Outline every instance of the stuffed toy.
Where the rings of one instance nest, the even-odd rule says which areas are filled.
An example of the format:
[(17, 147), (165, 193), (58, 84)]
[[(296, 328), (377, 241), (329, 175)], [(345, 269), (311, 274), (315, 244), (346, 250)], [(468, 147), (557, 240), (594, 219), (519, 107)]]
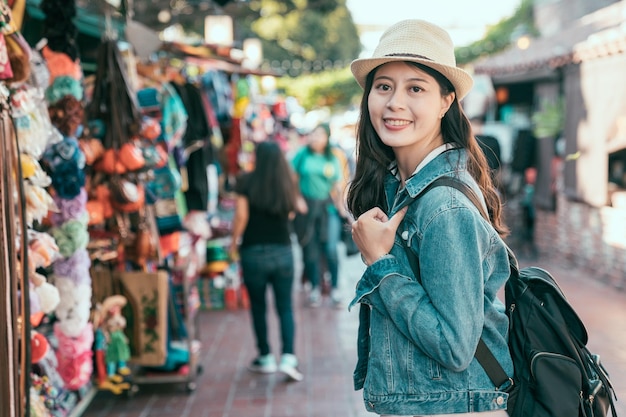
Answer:
[(66, 96), (70, 95), (79, 102), (83, 99), (83, 89), (80, 81), (69, 76), (57, 76), (54, 80), (45, 90), (45, 97), (50, 105), (55, 105)]
[(50, 173), (56, 174), (60, 166), (67, 164), (74, 166), (81, 170), (84, 169), (86, 162), (85, 157), (81, 150), (77, 139), (67, 135), (63, 140), (53, 144), (46, 149), (42, 157), (42, 161)]
[(38, 232), (31, 229), (28, 232), (28, 249), (29, 271), (32, 272), (41, 267), (46, 268), (52, 264), (55, 260), (59, 258), (59, 249), (53, 237), (47, 233), (43, 232)]
[(44, 335), (36, 331), (31, 331), (31, 363), (37, 363), (41, 361), (45, 356), (48, 350), (49, 346), (48, 342)]
[(49, 186), (52, 182), (51, 178), (47, 175), (35, 157), (29, 154), (21, 153), (20, 156), (20, 162), (22, 173), (22, 179), (28, 179), (31, 184), (41, 187), (45, 188)]
[(46, 314), (50, 313), (56, 309), (60, 302), (60, 297), (58, 289), (53, 285), (47, 282), (44, 276), (36, 272), (30, 274), (30, 279), (34, 287), (34, 292), (37, 296), (39, 303), (39, 307), (42, 312)]
[(126, 325), (126, 319), (121, 313), (121, 309), (126, 303), (126, 299), (121, 296), (114, 296), (107, 299), (110, 301), (105, 300), (104, 308), (107, 313), (107, 317), (104, 323), (105, 334), (107, 338), (107, 345), (105, 359), (107, 366), (107, 373), (109, 378), (113, 378), (116, 374), (125, 375), (130, 375), (130, 370), (127, 366), (127, 362), (130, 358), (130, 351), (127, 338), (124, 333)]
[(64, 382), (64, 387), (70, 390), (77, 390), (85, 385), (90, 381), (93, 371), (92, 352), (92, 348), (94, 337), (93, 329), (91, 323), (84, 327), (83, 331), (75, 337), (68, 337), (61, 329), (60, 322), (56, 322), (54, 328), (54, 333), (58, 343), (56, 351), (56, 355), (59, 373)]
[(62, 388), (64, 383), (57, 370), (58, 368), (58, 363), (56, 359), (56, 356), (47, 339), (44, 335), (35, 331), (31, 331), (31, 347), (32, 351), (31, 362), (34, 370), (52, 386), (58, 389)]
[(42, 317), (40, 313), (47, 314), (53, 311), (57, 306), (60, 301), (60, 297), (57, 288), (46, 281), (46, 277), (37, 272), (37, 268), (48, 268), (59, 255), (59, 250), (54, 239), (48, 234), (44, 232), (38, 232), (31, 229), (28, 232), (28, 274), (30, 282), (29, 291), (31, 318), (31, 323), (36, 325)]
[(88, 217), (88, 214), (85, 207), (88, 195), (84, 187), (82, 187), (77, 195), (72, 198), (63, 198), (57, 194), (53, 195), (53, 199), (59, 211), (55, 213), (54, 212), (49, 215), (49, 219), (54, 226), (59, 226), (70, 220), (83, 220)]
[(42, 156), (48, 147), (63, 140), (63, 135), (52, 125), (49, 114), (48, 104), (45, 100), (42, 92), (32, 88), (19, 87), (11, 97), (10, 105), (11, 107), (11, 114), (17, 134), (21, 152), (31, 155), (38, 161)]
[(43, 188), (32, 184), (28, 182), (24, 182), (24, 189), (26, 200), (26, 221), (28, 226), (32, 226), (35, 221), (40, 222), (48, 213), (50, 211), (57, 212), (58, 208), (50, 194)]
[(71, 256), (78, 250), (86, 248), (89, 241), (89, 235), (87, 229), (88, 215), (85, 211), (85, 215), (83, 219), (75, 220), (75, 219), (67, 221), (61, 225), (50, 229), (50, 233), (54, 238), (59, 248), (59, 251), (62, 256), (67, 258)]
[(75, 284), (70, 278), (54, 276), (54, 282), (59, 292), (62, 301), (55, 310), (55, 314), (58, 320), (56, 325), (67, 337), (79, 337), (87, 326), (89, 321), (91, 309), (92, 286), (87, 284)]
[(124, 331), (126, 324), (126, 320), (121, 312), (122, 308), (128, 302), (123, 295), (113, 295), (105, 299), (102, 303), (98, 303), (94, 317), (94, 325), (96, 326), (95, 339), (96, 362), (98, 385), (100, 389), (109, 390), (115, 394), (119, 394), (130, 388), (130, 384), (124, 379), (132, 373), (126, 364), (130, 357), (130, 349)]
[(91, 282), (90, 270), (91, 262), (90, 255), (87, 249), (79, 249), (73, 253), (70, 257), (64, 258), (56, 261), (53, 266), (54, 276), (66, 278), (72, 281), (76, 285), (80, 285), (82, 284), (90, 286)]

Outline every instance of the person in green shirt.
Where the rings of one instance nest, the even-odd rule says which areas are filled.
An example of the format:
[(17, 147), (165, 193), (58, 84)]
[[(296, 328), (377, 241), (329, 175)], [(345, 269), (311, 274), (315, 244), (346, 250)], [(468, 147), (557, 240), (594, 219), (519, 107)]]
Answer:
[(331, 302), (338, 307), (341, 301), (338, 289), (338, 246), (341, 230), (341, 216), (345, 211), (345, 205), (341, 201), (345, 185), (344, 170), (330, 143), (330, 128), (328, 124), (320, 124), (308, 134), (308, 144), (296, 151), (291, 162), (298, 179), (300, 193), (299, 210), (301, 214), (306, 214), (304, 222), (305, 227), (299, 238), (303, 254), (304, 272), (311, 285), (309, 300), (311, 306), (316, 307), (321, 304), (321, 295), (320, 282), (323, 271), (320, 267), (324, 258), (331, 280)]

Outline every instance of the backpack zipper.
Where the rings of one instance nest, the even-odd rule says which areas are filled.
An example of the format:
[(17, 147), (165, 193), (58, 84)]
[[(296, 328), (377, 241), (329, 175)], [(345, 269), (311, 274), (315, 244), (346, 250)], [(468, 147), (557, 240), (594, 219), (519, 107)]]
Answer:
[(536, 378), (534, 371), (536, 360), (542, 358), (554, 358), (566, 360), (566, 361), (571, 363), (576, 364), (576, 361), (570, 357), (566, 355), (557, 353), (550, 352), (546, 352), (538, 351), (540, 352), (535, 352), (532, 356), (530, 363), (530, 369), (532, 377)]

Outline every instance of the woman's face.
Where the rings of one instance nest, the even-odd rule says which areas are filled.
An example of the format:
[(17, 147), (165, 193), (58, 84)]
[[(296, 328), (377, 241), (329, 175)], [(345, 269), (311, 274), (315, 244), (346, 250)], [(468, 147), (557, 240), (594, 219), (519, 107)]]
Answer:
[(373, 84), (368, 97), (369, 115), (373, 126), (384, 144), (391, 147), (397, 155), (399, 150), (407, 151), (413, 149), (422, 155), (444, 143), (441, 134), (441, 119), (450, 106), (454, 99), (454, 94), (442, 97), (440, 87), (435, 78), (415, 66), (402, 62), (390, 62), (377, 69), (374, 78)]
[(312, 150), (317, 153), (323, 153), (328, 143), (329, 139), (325, 129), (322, 126), (316, 128), (309, 133), (308, 144), (311, 149)]

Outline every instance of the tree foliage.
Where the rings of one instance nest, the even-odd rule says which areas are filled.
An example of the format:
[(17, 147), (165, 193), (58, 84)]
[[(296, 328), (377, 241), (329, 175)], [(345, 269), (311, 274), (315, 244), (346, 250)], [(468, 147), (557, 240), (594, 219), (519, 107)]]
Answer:
[[(260, 38), (262, 43), (264, 60), (267, 64), (288, 62), (290, 67), (292, 62), (299, 62), (300, 72), (313, 72), (315, 67), (306, 70), (305, 62), (348, 62), (359, 55), (361, 47), (358, 31), (344, 0), (233, 0), (226, 2), (220, 7), (205, 0), (134, 0), (135, 19), (159, 31), (169, 24), (177, 23), (181, 25), (186, 33), (204, 34), (204, 17), (209, 14), (224, 14), (232, 17), (234, 24), (235, 45), (239, 47), (245, 38)], [(169, 9), (172, 13), (172, 20), (167, 23), (159, 23), (157, 19), (158, 12)]]
[(255, 15), (250, 22), (248, 35), (260, 38), (263, 45), (263, 53), (266, 64), (275, 67), (277, 63), (291, 69), (294, 62), (307, 73), (305, 62), (348, 62), (359, 55), (361, 48), (359, 34), (344, 0), (297, 0), (291, 1), (269, 0), (252, 0), (249, 8)]
[(291, 77), (283, 77), (278, 80), (278, 87), (286, 92), (286, 94), (297, 98), (303, 107), (308, 110), (322, 107), (341, 108), (345, 108), (356, 104), (362, 93), (361, 87), (357, 84), (348, 68), (344, 68), (339, 70), (326, 71), (314, 74), (308, 74), (293, 78)]
[(533, 18), (533, 0), (522, 0), (518, 8), (513, 16), (502, 20), (498, 23), (488, 28), (485, 36), (481, 39), (467, 46), (456, 48), (455, 53), (458, 65), (462, 65), (474, 61), (479, 58), (484, 56), (491, 55), (504, 50), (514, 41), (516, 36), (526, 35), (533, 36), (537, 34)]

